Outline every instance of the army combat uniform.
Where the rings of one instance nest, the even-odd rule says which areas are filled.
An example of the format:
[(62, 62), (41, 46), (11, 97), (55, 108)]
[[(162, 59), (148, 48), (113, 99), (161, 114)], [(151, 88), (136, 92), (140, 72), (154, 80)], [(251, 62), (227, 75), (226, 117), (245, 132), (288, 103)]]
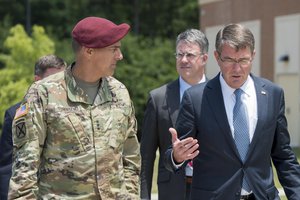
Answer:
[(112, 77), (102, 78), (98, 93), (94, 101), (90, 104), (88, 97), (77, 85), (71, 71), (71, 67), (68, 67), (65, 72), (58, 73), (32, 85), (27, 94), (26, 99), (18, 110), (14, 120), (13, 131), (14, 155), (13, 172), (10, 184), (9, 198), (34, 199), (100, 199), (104, 200), (117, 199), (139, 199), (139, 184), (140, 162), (139, 146), (136, 135), (136, 122), (134, 109), (127, 90), (124, 85)]

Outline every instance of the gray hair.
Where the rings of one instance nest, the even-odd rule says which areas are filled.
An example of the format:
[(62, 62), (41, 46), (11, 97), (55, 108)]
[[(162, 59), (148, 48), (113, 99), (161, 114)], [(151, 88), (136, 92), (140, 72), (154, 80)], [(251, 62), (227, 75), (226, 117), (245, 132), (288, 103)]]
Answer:
[(176, 41), (176, 47), (180, 41), (184, 41), (190, 43), (194, 43), (198, 44), (203, 54), (208, 52), (209, 44), (208, 40), (205, 35), (204, 33), (197, 29), (187, 29), (187, 30), (179, 34)]
[(47, 55), (39, 58), (37, 62), (35, 64), (35, 75), (42, 76), (43, 76), (47, 69), (50, 68), (55, 68), (59, 69), (63, 68), (67, 66), (67, 63), (61, 58), (55, 55)]
[(244, 26), (240, 24), (229, 24), (224, 27), (217, 33), (216, 37), (216, 41), (215, 45), (216, 51), (220, 54), (222, 50), (223, 45), (226, 44), (236, 49), (236, 51), (249, 47), (252, 53), (254, 52), (255, 46), (255, 41), (254, 37), (252, 33), (249, 29)]

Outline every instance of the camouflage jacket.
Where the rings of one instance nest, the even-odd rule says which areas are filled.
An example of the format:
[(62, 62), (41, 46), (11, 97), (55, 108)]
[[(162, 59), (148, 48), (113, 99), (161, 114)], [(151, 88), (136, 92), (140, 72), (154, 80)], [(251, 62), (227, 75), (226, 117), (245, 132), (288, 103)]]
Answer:
[(77, 86), (69, 66), (65, 72), (58, 73), (32, 85), (28, 91), (24, 102), (17, 111), (13, 125), (14, 160), (12, 177), (10, 182), (9, 199), (19, 198), (24, 199), (100, 199), (105, 200), (114, 199), (138, 199), (139, 193), (139, 184), (140, 162), (139, 146), (136, 135), (136, 122), (134, 108), (127, 90), (124, 85), (112, 77), (102, 78), (100, 88), (93, 104), (89, 104), (87, 95)]

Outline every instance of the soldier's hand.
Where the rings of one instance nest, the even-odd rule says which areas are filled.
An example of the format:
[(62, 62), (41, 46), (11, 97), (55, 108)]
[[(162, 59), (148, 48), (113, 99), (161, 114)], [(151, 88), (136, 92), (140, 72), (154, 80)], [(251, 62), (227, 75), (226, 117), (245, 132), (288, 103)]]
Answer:
[(173, 154), (173, 158), (176, 163), (182, 163), (183, 161), (192, 159), (195, 157), (199, 154), (199, 150), (198, 149), (199, 145), (197, 139), (195, 139), (191, 137), (186, 138), (182, 140), (179, 140), (177, 136), (177, 131), (173, 128), (169, 128), (169, 130), (172, 136)]

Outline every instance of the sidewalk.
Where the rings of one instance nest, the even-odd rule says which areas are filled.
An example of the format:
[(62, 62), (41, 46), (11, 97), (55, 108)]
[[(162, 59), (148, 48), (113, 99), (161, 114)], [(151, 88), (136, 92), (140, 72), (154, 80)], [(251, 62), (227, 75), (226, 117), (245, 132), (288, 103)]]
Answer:
[(158, 200), (158, 194), (156, 193), (152, 193), (151, 196), (151, 200)]

